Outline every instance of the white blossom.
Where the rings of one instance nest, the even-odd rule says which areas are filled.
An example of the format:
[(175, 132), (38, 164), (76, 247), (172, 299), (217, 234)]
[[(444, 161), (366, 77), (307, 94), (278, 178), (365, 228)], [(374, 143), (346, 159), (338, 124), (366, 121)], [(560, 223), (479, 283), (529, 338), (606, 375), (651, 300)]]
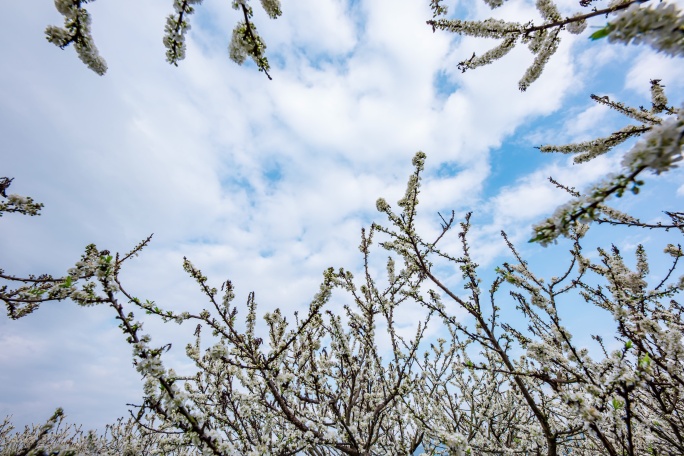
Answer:
[(553, 0), (536, 0), (536, 7), (542, 16), (545, 20), (553, 22), (561, 20), (561, 16), (559, 11)]
[(504, 1), (505, 0), (484, 0), (485, 3), (493, 9), (499, 7), (503, 5)]
[(243, 64), (249, 53), (249, 43), (245, 40), (244, 35), (246, 32), (246, 26), (244, 22), (239, 22), (237, 26), (233, 30), (229, 47), (229, 53), (231, 60), (239, 64)]
[(0, 200), (0, 217), (2, 217), (3, 213), (12, 213), (14, 212), (32, 216), (39, 215), (40, 211), (43, 206), (43, 204), (35, 202), (31, 197), (14, 194), (5, 195), (7, 188), (11, 185), (12, 179), (4, 178), (0, 178), (0, 197), (4, 197), (5, 201)]
[(280, 0), (261, 0), (262, 7), (266, 11), (270, 18), (274, 19), (281, 15), (282, 13), (281, 9)]
[(587, 21), (585, 20), (575, 20), (575, 21), (568, 23), (565, 27), (565, 28), (569, 33), (577, 35), (581, 34), (587, 27)]
[(657, 2), (654, 7), (648, 2), (645, 7), (636, 2), (625, 10), (619, 13), (616, 18), (610, 21), (608, 27), (608, 40), (612, 42), (640, 44), (644, 42), (656, 50), (672, 56), (684, 56), (684, 16), (674, 2)]
[(555, 35), (549, 35), (541, 44), (536, 57), (533, 63), (526, 71), (519, 83), (519, 90), (524, 91), (528, 88), (530, 84), (537, 80), (541, 74), (544, 67), (550, 58), (556, 51), (558, 49), (559, 41)]
[(682, 147), (684, 143), (684, 109), (680, 109), (677, 116), (668, 118), (645, 135), (623, 158), (622, 165), (627, 168), (634, 170), (644, 167), (658, 174), (677, 167), (676, 163), (682, 160)]
[(652, 107), (652, 112), (657, 113), (664, 111), (667, 107), (668, 100), (663, 89), (663, 87), (660, 83), (660, 80), (650, 80), (651, 85)]
[(48, 26), (45, 31), (47, 40), (52, 43), (63, 49), (70, 44), (73, 43), (80, 60), (89, 68), (96, 73), (100, 75), (104, 75), (107, 69), (107, 65), (104, 59), (100, 55), (94, 43), (90, 30), (91, 18), (86, 9), (82, 6), (82, 2), (78, 0), (55, 0), (55, 5), (57, 9), (65, 18), (65, 27)]
[(683, 256), (684, 256), (681, 246), (676, 246), (672, 244), (668, 244), (664, 250), (664, 252), (676, 258)]

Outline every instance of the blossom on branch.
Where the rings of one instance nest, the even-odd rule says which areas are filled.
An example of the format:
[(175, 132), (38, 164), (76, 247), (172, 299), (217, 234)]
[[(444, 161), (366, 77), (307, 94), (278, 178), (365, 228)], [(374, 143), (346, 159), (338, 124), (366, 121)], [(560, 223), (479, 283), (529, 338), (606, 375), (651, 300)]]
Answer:
[(44, 204), (41, 203), (37, 203), (30, 197), (13, 194), (7, 194), (6, 192), (10, 185), (13, 179), (5, 177), (0, 177), (0, 196), (6, 200), (4, 201), (0, 201), (0, 217), (2, 217), (3, 213), (10, 213), (14, 212), (32, 216), (39, 215), (40, 211)]
[(643, 6), (639, 2), (632, 4), (629, 8), (619, 13), (616, 18), (611, 20), (606, 27), (594, 33), (591, 38), (597, 39), (607, 36), (610, 43), (634, 44), (647, 44), (657, 51), (675, 57), (684, 57), (684, 14), (674, 3), (660, 2), (654, 7), (650, 4)]
[(82, 5), (95, 0), (55, 0), (55, 6), (65, 19), (64, 27), (48, 26), (45, 31), (46, 37), (48, 41), (56, 45), (62, 49), (73, 43), (76, 51), (80, 59), (86, 66), (99, 75), (105, 75), (107, 68), (106, 61), (100, 56), (96, 46), (91, 35), (90, 27), (91, 19), (87, 11)]
[[(636, 195), (645, 182), (638, 177), (645, 171), (660, 174), (677, 167), (682, 158), (682, 151), (684, 147), (684, 107), (678, 109), (667, 106), (667, 99), (659, 80), (652, 80), (651, 84), (652, 106), (651, 110), (633, 108), (611, 100), (607, 97), (592, 95), (592, 99), (642, 123), (638, 125), (630, 125), (606, 137), (584, 142), (559, 146), (546, 145), (539, 148), (543, 152), (558, 152), (568, 154), (576, 154), (574, 160), (576, 164), (584, 163), (610, 151), (615, 147), (631, 138), (643, 135), (641, 139), (624, 155), (621, 164), (623, 168), (620, 172), (607, 176), (582, 195), (576, 194), (574, 199), (558, 208), (551, 217), (534, 227), (534, 236), (531, 241), (547, 245), (561, 236), (567, 236), (574, 223), (588, 223), (597, 219), (602, 214), (623, 223), (634, 224), (634, 218), (613, 210), (606, 210), (604, 203), (613, 196), (621, 196), (628, 190)], [(659, 113), (670, 114), (666, 117), (660, 117)]]
[[(427, 21), (434, 31), (443, 30), (461, 35), (502, 40), (499, 44), (479, 57), (475, 53), (470, 59), (459, 62), (458, 67), (462, 72), (488, 64), (504, 56), (518, 44), (526, 44), (535, 57), (534, 61), (518, 83), (520, 91), (525, 91), (542, 73), (545, 66), (558, 48), (561, 38), (560, 32), (564, 30), (572, 34), (581, 34), (586, 28), (588, 19), (626, 10), (633, 11), (645, 0), (618, 0), (601, 9), (593, 8), (591, 12), (585, 13), (580, 12), (568, 17), (563, 17), (554, 0), (536, 0), (535, 5), (543, 19), (542, 23), (538, 25), (531, 21), (525, 24), (490, 18), (482, 21), (474, 20), (446, 19), (447, 9), (441, 5), (439, 0), (432, 0), (433, 19)], [(646, 19), (641, 17), (631, 21), (620, 19), (622, 25), (610, 25), (606, 30), (615, 30), (619, 27), (624, 27), (626, 35), (618, 35), (612, 40), (622, 40), (628, 42), (643, 30), (648, 29), (661, 38), (648, 38), (647, 41), (657, 48), (676, 48), (682, 40), (681, 25), (681, 14), (672, 4), (662, 8), (660, 4), (657, 14), (650, 16)], [(492, 9), (503, 5), (503, 0), (484, 0)], [(583, 1), (579, 4), (585, 8), (591, 5), (592, 1)], [(669, 32), (659, 30), (665, 24)], [(608, 33), (603, 32), (602, 37)]]
[(173, 8), (174, 6), (175, 13), (168, 16), (166, 22), (163, 43), (167, 49), (166, 54), (166, 58), (168, 62), (177, 66), (179, 61), (183, 60), (185, 57), (186, 46), (185, 41), (186, 33), (190, 30), (190, 25), (188, 21), (188, 16), (192, 14), (196, 9), (191, 5), (200, 4), (203, 0), (174, 0)]

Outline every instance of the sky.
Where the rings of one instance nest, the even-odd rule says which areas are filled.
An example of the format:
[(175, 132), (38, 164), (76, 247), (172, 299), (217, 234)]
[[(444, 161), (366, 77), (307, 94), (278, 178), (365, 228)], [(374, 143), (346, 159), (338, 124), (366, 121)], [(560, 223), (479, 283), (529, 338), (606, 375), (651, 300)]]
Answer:
[[(137, 296), (173, 310), (199, 310), (207, 303), (181, 266), (185, 255), (217, 286), (228, 278), (235, 284), (238, 303), (254, 290), (262, 313), (280, 307), (287, 315), (306, 306), (317, 291), (324, 269), (333, 266), (360, 272), (362, 258), (358, 250), (361, 228), (385, 220), (374, 208), (378, 196), (395, 205), (412, 170), (411, 159), (419, 149), (428, 154), (418, 227), (426, 234), (439, 230), (439, 214), (454, 210), (458, 219), (473, 210), (472, 253), (484, 272), (509, 257), (499, 233), (503, 228), (526, 255), (551, 276), (568, 245), (542, 247), (527, 244), (533, 226), (568, 198), (545, 181), (549, 175), (580, 190), (619, 165), (620, 151), (579, 167), (567, 157), (539, 153), (533, 146), (581, 141), (612, 133), (628, 121), (589, 100), (589, 94), (611, 95), (631, 105), (650, 105), (649, 79), (662, 79), (672, 104), (679, 104), (684, 90), (684, 65), (647, 49), (588, 41), (590, 32), (566, 38), (538, 81), (522, 94), (517, 84), (533, 57), (524, 46), (486, 67), (461, 74), (456, 63), (493, 45), (493, 41), (435, 33), (424, 22), (432, 17), (426, 0), (282, 0), (283, 17), (270, 21), (255, 2), (255, 21), (267, 45), (272, 82), (248, 63), (241, 67), (230, 61), (226, 49), (239, 14), (226, 1), (206, 0), (192, 19), (186, 58), (177, 68), (165, 63), (162, 36), (165, 18), (172, 10), (171, 0), (103, 0), (90, 5), (93, 37), (110, 70), (100, 78), (79, 61), (73, 49), (60, 50), (43, 38), (46, 25), (61, 25), (61, 16), (48, 2), (28, 1), (7, 3), (0, 18), (0, 38), (5, 44), (0, 75), (0, 175), (14, 178), (10, 192), (31, 196), (46, 205), (38, 218), (9, 214), (0, 219), (0, 268), (17, 275), (48, 273), (60, 276), (78, 260), (87, 244), (125, 253), (153, 232), (152, 243), (122, 270), (123, 284)], [(131, 362), (131, 350), (108, 307), (81, 308), (71, 302), (48, 303), (19, 322), (0, 315), (0, 418), (10, 414), (16, 427), (43, 422), (61, 405), (69, 421), (100, 430), (140, 401), (143, 385)], [(681, 170), (650, 179), (639, 198), (625, 198), (617, 205), (651, 220), (662, 219), (661, 209), (679, 210), (684, 199)], [(192, 339), (195, 325), (168, 325), (140, 316), (154, 343), (174, 342), (164, 364), (180, 371), (191, 368), (182, 348)], [(483, 3), (449, 1), (452, 14), (464, 18), (504, 17), (525, 22), (539, 17), (530, 2), (516, 1), (493, 13)], [(640, 241), (661, 251), (668, 240), (656, 233), (596, 230), (590, 241), (633, 250)], [(400, 315), (398, 325), (408, 331), (417, 320), (412, 309)], [(586, 322), (586, 309), (569, 311), (568, 318)], [(576, 1), (557, 1), (564, 13), (574, 11)], [(448, 282), (458, 286), (458, 271), (446, 271)], [(445, 239), (445, 247), (458, 247), (455, 236)], [(340, 297), (330, 304), (338, 311), (344, 300)], [(387, 255), (376, 252), (379, 268)]]

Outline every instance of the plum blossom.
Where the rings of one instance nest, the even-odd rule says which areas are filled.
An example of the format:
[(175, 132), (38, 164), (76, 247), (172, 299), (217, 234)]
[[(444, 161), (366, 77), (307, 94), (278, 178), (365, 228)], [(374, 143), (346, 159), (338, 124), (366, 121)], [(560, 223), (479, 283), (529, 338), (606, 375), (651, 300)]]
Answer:
[(684, 15), (674, 2), (657, 2), (654, 7), (649, 3), (645, 6), (635, 3), (625, 10), (619, 13), (616, 18), (611, 20), (607, 28), (609, 42), (628, 44), (647, 44), (657, 51), (675, 57), (684, 57)]

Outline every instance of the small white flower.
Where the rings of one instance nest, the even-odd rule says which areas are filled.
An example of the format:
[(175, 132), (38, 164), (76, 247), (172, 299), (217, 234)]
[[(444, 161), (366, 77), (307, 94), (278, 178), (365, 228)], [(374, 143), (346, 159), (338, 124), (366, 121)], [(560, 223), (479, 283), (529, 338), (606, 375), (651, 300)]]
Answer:
[(586, 29), (587, 25), (587, 24), (586, 20), (580, 20), (578, 21), (572, 22), (566, 25), (565, 27), (568, 32), (572, 34), (580, 34)]

